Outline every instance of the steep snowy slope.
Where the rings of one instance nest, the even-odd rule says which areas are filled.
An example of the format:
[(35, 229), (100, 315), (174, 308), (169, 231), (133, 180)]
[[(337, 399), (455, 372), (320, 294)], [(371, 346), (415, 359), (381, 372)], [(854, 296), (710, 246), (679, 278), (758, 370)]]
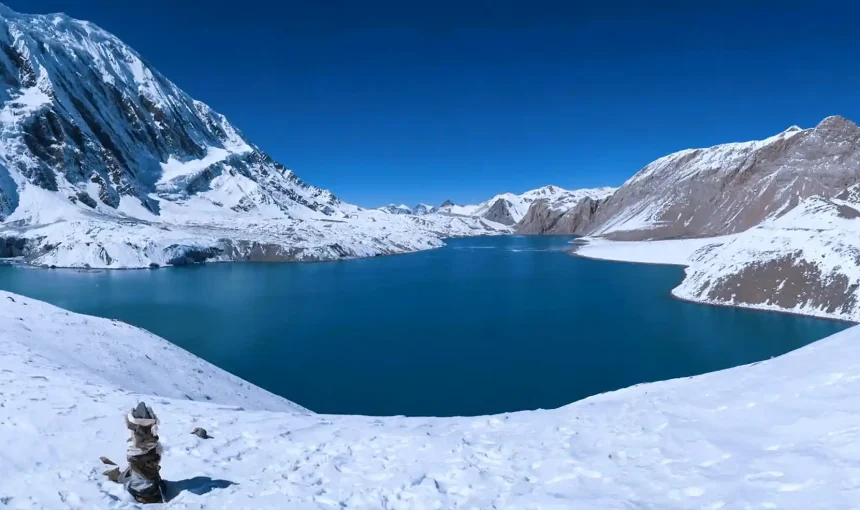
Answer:
[[(331, 193), (307, 184), (245, 139), (223, 116), (185, 94), (114, 36), (89, 23), (58, 15), (24, 15), (0, 6), (0, 252), (0, 256), (20, 256), (32, 264), (104, 267), (145, 267), (149, 265), (204, 260), (323, 260), (401, 252), (441, 246), (439, 237), (414, 223), (344, 203)], [(434, 230), (442, 231), (446, 222), (440, 222)]]
[[(136, 508), (120, 485), (106, 481), (98, 456), (122, 460), (127, 436), (121, 417), (141, 399), (152, 405), (162, 421), (159, 431), (165, 450), (162, 466), (171, 508), (244, 509), (273, 508), (330, 509), (504, 508), (509, 509), (632, 508), (713, 509), (726, 508), (853, 509), (859, 497), (860, 453), (856, 447), (860, 425), (860, 331), (856, 327), (779, 358), (713, 374), (639, 386), (597, 396), (557, 409), (471, 418), (383, 418), (311, 415), (244, 383), (227, 379), (176, 350), (164, 351), (166, 342), (119, 323), (71, 314), (42, 303), (0, 292), (0, 392), (4, 396), (0, 412), (0, 502), (11, 508)], [(205, 440), (189, 433), (196, 427), (206, 428), (212, 438)], [(56, 340), (58, 331), (77, 346), (69, 349)], [(268, 404), (271, 411), (249, 410), (249, 404)], [(145, 364), (137, 351), (149, 354), (153, 361)], [(201, 393), (212, 396), (211, 403), (198, 400)], [(92, 370), (108, 366), (109, 375)]]
[(835, 116), (826, 118), (815, 128), (802, 130), (796, 126), (765, 140), (720, 145), (706, 149), (690, 149), (671, 154), (651, 163), (630, 179), (603, 204), (598, 207), (586, 232), (624, 240), (661, 239), (681, 237), (712, 236), (736, 233), (757, 225), (767, 218), (777, 217), (794, 207), (805, 198), (818, 195), (831, 197), (860, 180), (860, 129), (852, 122)]

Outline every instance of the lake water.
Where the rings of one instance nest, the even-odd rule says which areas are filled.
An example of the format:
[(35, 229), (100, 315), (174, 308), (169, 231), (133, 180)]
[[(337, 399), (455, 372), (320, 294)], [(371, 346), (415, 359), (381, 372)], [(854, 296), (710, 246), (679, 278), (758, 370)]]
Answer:
[(147, 329), (241, 377), (318, 412), (381, 415), (468, 415), (557, 407), (591, 395), (640, 383), (703, 373), (774, 357), (846, 328), (848, 324), (787, 315), (698, 305), (674, 300), (668, 293), (682, 278), (683, 268), (586, 260), (565, 254), (570, 237), (498, 237), (451, 240), (444, 249), (407, 255), (321, 264), (216, 264), (192, 267), (134, 271), (48, 270), (0, 266), (0, 288), (40, 299), (74, 311), (119, 319)]

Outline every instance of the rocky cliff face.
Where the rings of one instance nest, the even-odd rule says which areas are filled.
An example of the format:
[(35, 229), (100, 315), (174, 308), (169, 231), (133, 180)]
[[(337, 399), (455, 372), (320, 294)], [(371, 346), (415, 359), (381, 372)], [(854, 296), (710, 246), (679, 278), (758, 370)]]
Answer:
[(629, 180), (593, 214), (587, 233), (622, 240), (663, 239), (682, 237), (711, 236), (740, 232), (759, 224), (767, 218), (776, 218), (790, 210), (805, 198), (813, 196), (832, 197), (860, 179), (860, 131), (856, 124), (841, 117), (827, 117), (815, 128), (803, 130), (793, 127), (777, 135), (761, 141), (725, 144), (705, 149), (684, 150), (659, 159), (647, 166)]
[(520, 234), (532, 235), (547, 234), (578, 235), (583, 234), (590, 228), (593, 223), (594, 216), (600, 206), (614, 193), (615, 188), (584, 189), (570, 192), (560, 200), (542, 198), (532, 203), (525, 215), (516, 226), (516, 232)]
[(482, 217), (495, 222), (510, 226), (515, 224), (516, 220), (514, 218), (514, 205), (509, 201), (503, 198), (499, 198), (492, 203), (487, 210), (487, 211), (482, 214)]
[(540, 200), (531, 205), (526, 215), (516, 227), (516, 232), (520, 234), (532, 235), (547, 234), (570, 235), (581, 235), (587, 232), (593, 223), (595, 214), (600, 206), (606, 202), (607, 198), (596, 198), (585, 196), (569, 209), (553, 208), (551, 202), (544, 200)]

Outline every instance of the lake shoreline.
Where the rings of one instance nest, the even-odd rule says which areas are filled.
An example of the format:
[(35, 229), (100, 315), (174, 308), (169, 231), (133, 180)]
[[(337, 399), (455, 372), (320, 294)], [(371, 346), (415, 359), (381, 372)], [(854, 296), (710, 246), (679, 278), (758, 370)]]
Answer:
[(147, 330), (260, 387), (320, 413), (423, 416), (471, 416), (554, 408), (597, 394), (645, 382), (685, 377), (755, 362), (793, 350), (844, 328), (845, 324), (792, 315), (776, 320), (771, 315), (686, 305), (665, 295), (681, 279), (683, 268), (629, 263), (613, 265), (568, 256), (572, 236), (498, 236), (447, 240), (447, 247), (414, 253), (409, 257), (382, 257), (346, 264), (203, 263), (185, 271), (119, 271), (75, 268), (52, 271), (18, 271), (22, 266), (0, 266), (0, 288), (81, 313), (120, 320)]
[[(747, 304), (723, 303), (689, 298), (676, 295), (674, 290), (681, 285), (686, 277), (686, 270), (684, 275), (675, 287), (669, 290), (669, 296), (673, 299), (684, 302), (693, 303), (699, 305), (726, 308), (750, 310), (795, 316), (809, 317), (814, 319), (831, 321), (853, 325), (860, 324), (860, 322), (838, 317), (805, 313), (781, 309), (762, 307), (755, 305)], [(573, 257), (610, 263), (663, 266), (668, 266), (688, 268), (690, 264), (685, 264), (666, 262), (656, 262), (628, 261), (622, 260), (601, 258), (583, 255), (578, 253), (579, 249), (587, 244), (572, 243), (578, 245), (566, 250), (567, 254)]]

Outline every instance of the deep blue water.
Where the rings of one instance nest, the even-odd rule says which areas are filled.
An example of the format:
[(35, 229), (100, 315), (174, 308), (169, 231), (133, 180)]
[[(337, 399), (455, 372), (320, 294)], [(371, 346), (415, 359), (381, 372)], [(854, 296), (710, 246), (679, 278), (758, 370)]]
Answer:
[(317, 412), (383, 415), (469, 415), (561, 406), (587, 396), (643, 382), (697, 374), (770, 358), (846, 328), (848, 324), (787, 315), (697, 305), (672, 299), (668, 291), (683, 278), (679, 267), (615, 263), (575, 258), (565, 253), (570, 237), (499, 237), (451, 240), (444, 249), (407, 255), (322, 264), (224, 264), (136, 271), (87, 271), (34, 269), (0, 266), (0, 287), (79, 312), (119, 319), (146, 328), (223, 368)]

